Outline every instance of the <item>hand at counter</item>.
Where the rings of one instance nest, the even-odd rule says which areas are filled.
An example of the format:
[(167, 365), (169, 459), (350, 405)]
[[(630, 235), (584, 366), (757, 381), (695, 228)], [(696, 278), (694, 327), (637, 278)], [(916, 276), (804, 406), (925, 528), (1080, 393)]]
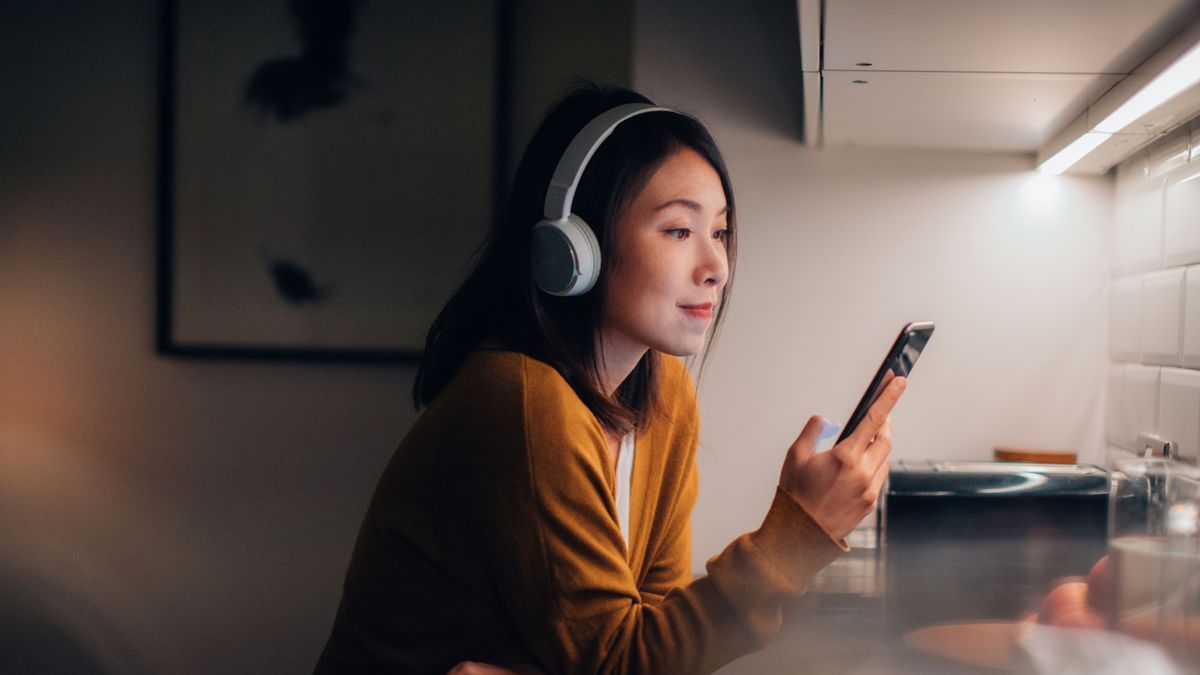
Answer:
[(1076, 578), (1064, 581), (1055, 587), (1043, 601), (1040, 609), (1035, 618), (1037, 623), (1060, 627), (1090, 629), (1105, 629), (1103, 613), (1107, 601), (1108, 555), (1097, 561), (1089, 573), (1086, 581), (1081, 581)]
[[(1103, 666), (1106, 672), (1137, 672), (1170, 673), (1195, 672), (1200, 662), (1200, 619), (1181, 611), (1182, 588), (1162, 589), (1160, 578), (1146, 583), (1146, 577), (1136, 576), (1123, 582), (1113, 577), (1107, 554), (1096, 562), (1085, 581), (1074, 578), (1063, 581), (1046, 596), (1039, 611), (1025, 620), (1033, 625), (1023, 639), (1026, 651), (1039, 660), (1039, 672), (1059, 672), (1054, 665), (1077, 659), (1085, 652), (1097, 669)], [(1086, 665), (1075, 672), (1091, 672)]]

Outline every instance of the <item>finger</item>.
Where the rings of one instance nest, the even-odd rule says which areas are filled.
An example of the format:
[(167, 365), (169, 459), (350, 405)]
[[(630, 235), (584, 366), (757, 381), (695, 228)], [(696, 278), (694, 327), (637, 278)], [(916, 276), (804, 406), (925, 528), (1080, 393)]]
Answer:
[(880, 387), (886, 387), (896, 376), (895, 372), (889, 368), (885, 373)]
[(877, 435), (886, 422), (888, 416), (906, 387), (906, 377), (895, 377), (882, 392), (876, 401), (869, 409), (867, 414), (849, 439), (855, 447), (865, 449), (872, 438)]
[(887, 458), (892, 448), (892, 424), (890, 414), (886, 419), (884, 425), (876, 435), (870, 442), (865, 451), (863, 456), (865, 461), (873, 468), (877, 468)]
[(884, 482), (886, 481), (890, 472), (890, 461), (885, 459), (877, 469), (875, 474), (872, 479), (869, 488), (870, 494), (874, 496), (877, 501), (882, 492)]

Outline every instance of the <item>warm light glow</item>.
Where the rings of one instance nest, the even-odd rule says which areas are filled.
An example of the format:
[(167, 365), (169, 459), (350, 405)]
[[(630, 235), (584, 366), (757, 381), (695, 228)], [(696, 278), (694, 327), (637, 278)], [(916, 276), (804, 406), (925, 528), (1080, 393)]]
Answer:
[(1109, 133), (1116, 133), (1134, 121), (1200, 81), (1200, 44), (1194, 46), (1182, 57), (1157, 76), (1137, 93), (1094, 127), (1094, 131)]
[(1021, 242), (1043, 242), (1060, 237), (1071, 220), (1067, 197), (1068, 183), (1055, 176), (1038, 172), (1023, 172), (1018, 175), (1015, 198), (1007, 201), (1004, 217), (1011, 225), (1014, 234), (1018, 236)]
[(1050, 175), (1058, 175), (1077, 162), (1109, 138), (1112, 134), (1092, 132), (1087, 132), (1041, 164), (1038, 168), (1039, 172)]
[[(1022, 210), (1021, 219), (1026, 222), (1031, 222), (1031, 217), (1039, 214), (1052, 215), (1057, 220), (1063, 197), (1063, 186), (1061, 182), (1048, 174), (1039, 172), (1031, 174), (1027, 174), (1020, 186), (1018, 194), (1018, 203)], [(1040, 221), (1033, 224), (1042, 224)]]

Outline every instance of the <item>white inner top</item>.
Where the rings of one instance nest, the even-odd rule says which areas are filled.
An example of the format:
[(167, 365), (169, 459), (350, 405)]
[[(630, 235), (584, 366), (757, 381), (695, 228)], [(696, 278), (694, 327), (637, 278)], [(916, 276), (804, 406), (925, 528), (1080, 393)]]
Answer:
[(622, 438), (616, 466), (616, 486), (615, 495), (619, 525), (627, 544), (630, 538), (629, 533), (629, 508), (635, 439), (632, 431)]

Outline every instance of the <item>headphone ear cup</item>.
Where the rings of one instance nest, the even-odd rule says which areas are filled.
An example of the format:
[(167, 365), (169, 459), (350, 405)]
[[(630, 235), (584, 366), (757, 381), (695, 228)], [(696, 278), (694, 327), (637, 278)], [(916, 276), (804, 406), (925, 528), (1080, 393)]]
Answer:
[(532, 271), (535, 283), (544, 292), (557, 296), (576, 296), (584, 294), (594, 286), (599, 276), (601, 260), (599, 243), (592, 229), (581, 218), (571, 213), (566, 220), (542, 220), (534, 227), (531, 240), (531, 253)]

